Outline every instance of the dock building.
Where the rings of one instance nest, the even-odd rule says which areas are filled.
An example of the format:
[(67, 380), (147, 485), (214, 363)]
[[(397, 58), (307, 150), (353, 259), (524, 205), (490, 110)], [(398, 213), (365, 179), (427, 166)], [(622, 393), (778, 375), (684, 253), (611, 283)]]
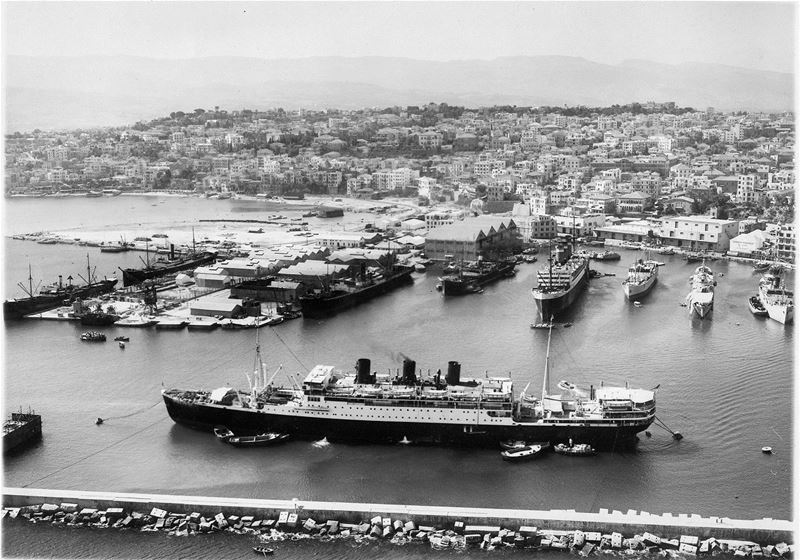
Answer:
[(511, 244), (519, 239), (518, 229), (514, 220), (508, 217), (487, 217), (483, 216), (439, 227), (429, 232), (425, 244), (425, 254), (430, 258), (436, 260), (445, 260), (447, 255), (451, 255), (457, 259), (474, 260), (491, 248), (500, 248), (505, 245)]

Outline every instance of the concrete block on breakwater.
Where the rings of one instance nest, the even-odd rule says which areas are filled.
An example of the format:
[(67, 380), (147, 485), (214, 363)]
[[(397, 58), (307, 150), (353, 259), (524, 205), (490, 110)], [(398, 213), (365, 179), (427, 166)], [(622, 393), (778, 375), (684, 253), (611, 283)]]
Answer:
[(50, 489), (3, 488), (3, 506), (16, 508), (41, 504), (67, 504), (71, 507), (120, 512), (164, 510), (189, 516), (198, 514), (212, 519), (223, 511), (229, 520), (249, 516), (287, 520), (287, 511), (299, 527), (307, 519), (334, 519), (343, 524), (358, 524), (371, 519), (385, 519), (412, 522), (418, 527), (427, 526), (452, 528), (457, 525), (471, 530), (475, 527), (509, 528), (520, 531), (530, 528), (553, 533), (580, 531), (606, 534), (617, 533), (628, 535), (648, 533), (666, 539), (677, 539), (688, 534), (701, 538), (732, 539), (762, 544), (792, 542), (794, 527), (792, 521), (770, 519), (740, 520), (723, 517), (709, 517), (666, 514), (658, 515), (630, 510), (626, 513), (604, 510), (597, 513), (577, 512), (573, 510), (526, 510), (332, 502), (297, 500), (262, 500), (256, 499), (58, 490)]

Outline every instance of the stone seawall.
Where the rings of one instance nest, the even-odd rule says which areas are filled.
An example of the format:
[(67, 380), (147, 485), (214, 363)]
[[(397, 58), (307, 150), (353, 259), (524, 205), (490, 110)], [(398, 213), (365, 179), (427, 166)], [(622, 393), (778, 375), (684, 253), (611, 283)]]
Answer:
[(295, 500), (269, 500), (213, 497), (17, 488), (3, 488), (3, 507), (21, 507), (47, 503), (76, 503), (82, 508), (121, 508), (128, 511), (150, 512), (153, 508), (184, 514), (198, 513), (212, 518), (219, 514), (277, 519), (282, 512), (296, 513), (299, 519), (335, 519), (343, 523), (356, 523), (378, 516), (412, 521), (417, 524), (451, 528), (456, 524), (514, 529), (529, 527), (553, 531), (589, 531), (627, 534), (653, 533), (667, 539), (676, 539), (683, 535), (706, 538), (741, 540), (765, 545), (781, 542), (793, 542), (794, 525), (792, 521), (769, 519), (747, 520), (668, 513), (658, 515), (630, 510), (626, 512), (601, 510), (597, 513), (587, 513), (570, 510), (522, 510), (433, 506), (416, 506)]

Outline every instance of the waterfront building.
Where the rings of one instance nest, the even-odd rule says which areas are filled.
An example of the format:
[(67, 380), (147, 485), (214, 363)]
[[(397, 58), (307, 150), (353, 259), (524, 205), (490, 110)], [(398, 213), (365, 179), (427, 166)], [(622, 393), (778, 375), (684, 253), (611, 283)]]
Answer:
[(620, 245), (627, 242), (638, 243), (649, 241), (654, 238), (659, 226), (658, 222), (653, 222), (649, 220), (636, 220), (617, 224), (603, 226), (595, 229), (595, 236), (599, 239), (605, 240), (606, 245)]
[(192, 301), (190, 305), (190, 314), (194, 316), (201, 316), (231, 318), (235, 318), (244, 315), (243, 301), (241, 300), (227, 298), (216, 298), (204, 297)]
[(738, 234), (739, 226), (739, 220), (725, 220), (695, 215), (693, 216), (669, 217), (662, 217), (659, 233), (662, 243), (695, 250), (727, 251), (730, 246), (730, 240)]
[(731, 239), (728, 252), (729, 255), (736, 256), (750, 257), (762, 248), (765, 241), (769, 240), (770, 236), (764, 231), (758, 229), (745, 233), (741, 234)]
[(316, 238), (316, 242), (325, 247), (336, 248), (343, 248), (362, 247), (366, 244), (377, 243), (381, 238), (380, 233), (360, 232), (352, 232), (342, 231), (340, 232), (330, 232), (321, 234)]
[(448, 254), (459, 260), (476, 260), (479, 255), (492, 248), (496, 248), (518, 239), (518, 230), (515, 221), (509, 218), (482, 216), (435, 228), (430, 231), (425, 241), (425, 254), (430, 258), (436, 260), (445, 260)]

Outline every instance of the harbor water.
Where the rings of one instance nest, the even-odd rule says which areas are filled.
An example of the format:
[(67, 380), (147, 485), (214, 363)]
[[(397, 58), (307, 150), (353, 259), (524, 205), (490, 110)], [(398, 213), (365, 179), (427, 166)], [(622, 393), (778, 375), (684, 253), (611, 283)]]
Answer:
[[(597, 511), (601, 508), (740, 518), (792, 518), (792, 460), (793, 326), (750, 315), (746, 299), (756, 292), (759, 277), (748, 264), (721, 260), (708, 263), (716, 274), (715, 308), (711, 320), (692, 319), (683, 306), (693, 268), (678, 256), (653, 256), (664, 263), (656, 286), (638, 308), (624, 300), (621, 283), (637, 252), (622, 250), (620, 262), (592, 262), (592, 267), (612, 275), (596, 279), (563, 319), (573, 325), (552, 330), (551, 389), (563, 378), (583, 389), (602, 383), (657, 389), (658, 418), (685, 437), (680, 441), (654, 425), (633, 450), (577, 459), (551, 454), (524, 464), (502, 462), (498, 450), (399, 445), (351, 445), (296, 441), (272, 448), (238, 449), (222, 444), (212, 435), (176, 425), (168, 418), (159, 393), (162, 387), (205, 388), (247, 385), (245, 373), (253, 371), (256, 334), (254, 330), (201, 332), (103, 328), (110, 339), (122, 333), (131, 338), (123, 351), (115, 343), (89, 344), (79, 341), (80, 326), (70, 322), (26, 320), (4, 325), (5, 409), (33, 407), (43, 418), (43, 440), (33, 448), (5, 459), (5, 486), (408, 504)], [(516, 276), (488, 286), (482, 294), (445, 298), (435, 289), (438, 269), (415, 275), (415, 283), (327, 319), (299, 319), (259, 330), (262, 353), (269, 369), (303, 375), (317, 363), (351, 369), (358, 357), (369, 357), (376, 371), (397, 370), (407, 356), (424, 370), (444, 369), (451, 359), (462, 363), (462, 377), (511, 375), (517, 392), (541, 393), (548, 331), (529, 328), (538, 319), (531, 292), (540, 263), (518, 265)], [(204, 227), (198, 220), (223, 217), (257, 219), (277, 211), (261, 202), (123, 197), (96, 199), (6, 201), (5, 236), (36, 231), (88, 228), (107, 230), (111, 242), (117, 230), (153, 232)], [(32, 534), (55, 547), (41, 556), (98, 557), (239, 557), (222, 551), (234, 541), (245, 557), (252, 555), (244, 537), (222, 536), (183, 539), (180, 544), (162, 534), (132, 536), (5, 523), (3, 555), (36, 556)], [(136, 253), (101, 254), (96, 247), (49, 245), (5, 239), (5, 296), (21, 295), (15, 282), (27, 283), (29, 262), (34, 276), (48, 281), (85, 272), (87, 251), (100, 276), (139, 262)], [(430, 556), (433, 551), (379, 544), (366, 550), (347, 543), (279, 543), (289, 554), (348, 558)], [(347, 214), (324, 227), (344, 227), (372, 216)], [(300, 216), (300, 210), (284, 207), (280, 213)], [(69, 554), (55, 548), (67, 538)], [(170, 551), (173, 546), (189, 546), (192, 552)], [(761, 454), (762, 446), (772, 446), (773, 455)], [(275, 380), (289, 384), (283, 372)]]

